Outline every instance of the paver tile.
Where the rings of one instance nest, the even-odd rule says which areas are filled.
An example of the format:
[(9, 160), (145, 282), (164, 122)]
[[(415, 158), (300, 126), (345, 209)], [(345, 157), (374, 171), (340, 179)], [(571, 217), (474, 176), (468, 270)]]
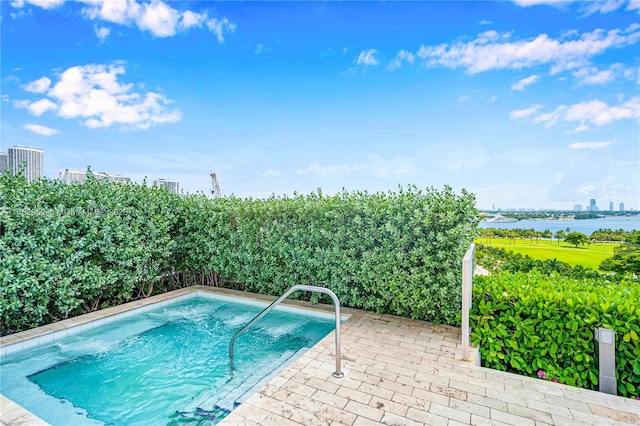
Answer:
[(449, 419), (452, 419), (469, 424), (470, 423), (471, 415), (470, 413), (446, 406), (434, 403), (429, 407), (429, 412)]
[(373, 407), (369, 405), (359, 403), (359, 402), (351, 400), (346, 404), (345, 411), (356, 414), (358, 416), (362, 416), (371, 419), (375, 421), (380, 421), (384, 415), (384, 411), (378, 408)]
[(407, 410), (407, 418), (430, 425), (435, 426), (447, 426), (448, 422), (447, 418), (428, 412), (411, 407)]
[(607, 418), (615, 421), (624, 422), (632, 424), (640, 424), (640, 416), (636, 414), (624, 412), (617, 410), (596, 405), (590, 405), (590, 409), (594, 415)]
[(587, 403), (569, 399), (564, 398), (558, 396), (545, 394), (545, 398), (546, 402), (552, 405), (567, 408), (573, 410), (581, 411), (587, 413), (592, 413)]
[(500, 400), (488, 397), (477, 395), (470, 392), (467, 396), (467, 401), (473, 403), (486, 407), (495, 409), (500, 411), (507, 412), (507, 402)]
[(484, 417), (472, 414), (471, 417), (471, 425), (480, 426), (505, 426), (509, 424), (497, 420)]
[(426, 411), (429, 409), (431, 402), (424, 399), (398, 393), (395, 393), (392, 399), (395, 402), (411, 407), (419, 409)]
[(349, 400), (346, 398), (330, 393), (321, 390), (317, 390), (313, 395), (312, 398), (325, 404), (333, 406), (341, 409), (345, 407), (345, 406)]
[(356, 401), (364, 404), (368, 404), (370, 400), (371, 400), (373, 396), (367, 393), (344, 387), (341, 387), (337, 390), (335, 395), (351, 400), (355, 400)]
[(373, 397), (368, 404), (369, 405), (384, 411), (388, 413), (392, 413), (400, 416), (404, 416), (407, 412), (408, 406), (404, 404), (392, 401), (378, 397)]
[(384, 388), (377, 386), (372, 385), (365, 383), (363, 383), (358, 390), (362, 392), (370, 394), (373, 396), (378, 396), (387, 399), (392, 399), (394, 391)]
[(425, 423), (411, 420), (403, 416), (398, 415), (389, 412), (385, 412), (380, 422), (382, 424), (389, 426), (421, 426)]
[(535, 426), (534, 420), (528, 418), (498, 410), (491, 408), (491, 419), (492, 419), (508, 424), (516, 426)]
[(455, 409), (464, 411), (473, 414), (488, 418), (490, 417), (490, 408), (470, 402), (452, 398), (449, 403), (449, 407)]
[(553, 421), (550, 414), (548, 413), (526, 407), (516, 404), (508, 403), (508, 412), (519, 416), (533, 420), (537, 420), (548, 423), (553, 423)]

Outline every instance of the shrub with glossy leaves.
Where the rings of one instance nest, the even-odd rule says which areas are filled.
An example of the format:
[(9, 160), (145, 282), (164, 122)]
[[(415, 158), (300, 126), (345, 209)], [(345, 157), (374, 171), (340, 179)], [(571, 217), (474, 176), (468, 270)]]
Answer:
[(86, 183), (67, 185), (58, 180), (42, 180), (29, 184), (20, 176), (0, 175), (0, 310), (2, 314), (2, 335), (148, 295), (153, 291), (153, 286), (161, 281), (169, 268), (175, 244), (173, 239), (176, 206), (180, 199), (164, 190), (133, 184), (110, 183), (90, 177)]
[(274, 197), (264, 200), (244, 200), (236, 198), (209, 200), (203, 197), (191, 197), (184, 202), (184, 222), (176, 257), (184, 262), (178, 269), (183, 271), (192, 270), (194, 279), (211, 277), (224, 285), (264, 294), (279, 295), (295, 284), (321, 285), (332, 289), (346, 306), (451, 324), (455, 323), (460, 304), (461, 258), (476, 234), (478, 218), (472, 195), (464, 191), (458, 196), (448, 186), (441, 190), (408, 187), (387, 193), (345, 192), (327, 197), (320, 192), (292, 197)]
[(554, 274), (544, 275), (536, 271), (527, 273), (503, 273), (492, 276), (474, 278), (473, 303), (471, 315), (473, 344), (480, 346), (483, 365), (492, 368), (514, 372), (534, 377), (541, 371), (550, 380), (590, 389), (597, 389), (598, 373), (595, 361), (594, 328), (605, 327), (616, 331), (616, 365), (619, 395), (637, 397), (640, 393), (640, 285), (630, 280), (614, 283), (598, 280), (586, 279), (578, 280)]
[(2, 335), (166, 290), (197, 284), (222, 286), (278, 296), (295, 284), (321, 285), (333, 289), (344, 305), (448, 324), (455, 324), (460, 305), (461, 258), (476, 234), (478, 218), (473, 196), (463, 190), (459, 196), (448, 187), (440, 190), (409, 187), (386, 193), (347, 192), (325, 197), (321, 192), (260, 200), (234, 198), (210, 199), (202, 195), (176, 196), (162, 189), (135, 184), (112, 183), (91, 178), (83, 184), (64, 185), (61, 181), (44, 179), (28, 185), (22, 176), (0, 176), (0, 305)]

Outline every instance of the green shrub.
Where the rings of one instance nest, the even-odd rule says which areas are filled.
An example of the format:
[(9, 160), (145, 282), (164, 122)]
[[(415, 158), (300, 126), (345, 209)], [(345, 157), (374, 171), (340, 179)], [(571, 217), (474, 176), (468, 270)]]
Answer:
[(274, 197), (264, 200), (244, 200), (233, 198), (210, 200), (191, 196), (184, 205), (186, 219), (176, 257), (185, 261), (178, 270), (192, 270), (192, 276), (211, 277), (218, 279), (225, 285), (263, 294), (279, 295), (295, 284), (321, 285), (332, 289), (346, 306), (444, 323), (453, 324), (459, 312), (461, 261), (465, 251), (475, 235), (478, 218), (474, 205), (474, 197), (464, 191), (459, 196), (446, 186), (441, 192), (431, 188), (423, 191), (410, 187), (387, 193), (345, 192), (327, 197), (320, 192), (292, 197)]
[(21, 330), (148, 295), (168, 270), (175, 243), (172, 238), (175, 220), (174, 205), (179, 199), (164, 190), (146, 188), (142, 185), (110, 183), (91, 178), (83, 185), (65, 185), (61, 181), (44, 179), (28, 185), (21, 176), (0, 176), (0, 303), (2, 334)]
[(347, 192), (325, 197), (321, 192), (260, 200), (234, 198), (209, 199), (203, 195), (178, 196), (146, 185), (111, 183), (91, 178), (82, 185), (44, 179), (28, 185), (22, 176), (0, 176), (0, 306), (2, 335), (179, 287), (197, 284), (222, 286), (278, 296), (295, 284), (321, 285), (333, 289), (344, 305), (454, 325), (459, 312), (461, 259), (475, 236), (478, 219), (473, 196), (463, 190), (459, 196), (447, 187), (440, 191), (430, 188), (423, 191), (410, 187), (387, 193)]
[(475, 277), (471, 317), (472, 325), (472, 343), (480, 346), (483, 365), (492, 368), (537, 377), (540, 370), (549, 379), (575, 386), (596, 390), (598, 382), (598, 373), (595, 362), (594, 328), (605, 327), (616, 331), (616, 365), (619, 395), (631, 397), (640, 395), (640, 329), (640, 285), (631, 281), (623, 281), (617, 284), (589, 279), (577, 280), (556, 274), (544, 275), (534, 270), (528, 273), (504, 273), (486, 277)]

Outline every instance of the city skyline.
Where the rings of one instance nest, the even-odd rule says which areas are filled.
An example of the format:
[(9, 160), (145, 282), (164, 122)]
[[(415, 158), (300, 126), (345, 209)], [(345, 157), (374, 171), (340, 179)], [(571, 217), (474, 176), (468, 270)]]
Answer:
[[(75, 182), (83, 183), (86, 180), (88, 171), (91, 167), (90, 165), (84, 170), (68, 168), (58, 173), (58, 179), (68, 184)], [(609, 210), (601, 210), (597, 203), (597, 199), (591, 198), (586, 209), (587, 212), (607, 211), (628, 212), (635, 212), (634, 207), (626, 211), (624, 201), (619, 201), (619, 206), (618, 210), (613, 210), (614, 200), (609, 200)], [(178, 181), (164, 178), (158, 178), (151, 181), (151, 186), (156, 186), (165, 188), (170, 192), (180, 194), (180, 185)], [(114, 182), (131, 182), (131, 178), (118, 174), (91, 170), (92, 174), (99, 178), (104, 178)], [(479, 210), (496, 211), (537, 211), (545, 210), (544, 208), (526, 207), (512, 207), (502, 208), (492, 204), (490, 209), (485, 209), (479, 208)], [(15, 146), (8, 149), (34, 151), (39, 152), (38, 167), (41, 167), (44, 160), (44, 150), (39, 148), (22, 146)], [(575, 204), (572, 209), (571, 207), (548, 210), (569, 211), (582, 211), (582, 204)], [(5, 158), (8, 160), (7, 154), (0, 152), (0, 165), (1, 167)], [(26, 165), (27, 167), (25, 171), (29, 176), (29, 165), (27, 160)], [(15, 173), (13, 169), (18, 170), (15, 165), (11, 170), (14, 175)], [(201, 191), (208, 195), (211, 191)], [(149, 177), (145, 176), (145, 180)]]
[(48, 154), (44, 175), (52, 177), (70, 165), (117, 171), (138, 182), (148, 175), (172, 178), (187, 192), (210, 192), (210, 171), (217, 173), (223, 195), (263, 198), (275, 194), (309, 193), (320, 188), (326, 195), (345, 190), (387, 191), (405, 185), (463, 188), (477, 195), (478, 209), (493, 205), (564, 209), (592, 198), (626, 203), (628, 210), (640, 208), (640, 145), (638, 141), (640, 110), (638, 55), (640, 36), (637, 2), (622, 0), (617, 3), (564, 1), (324, 3), (276, 3), (127, 1), (118, 3), (26, 0), (2, 3), (1, 138), (4, 144), (43, 146)]
[[(39, 148), (28, 146), (13, 146), (8, 148), (8, 153), (4, 153), (0, 151), (0, 174), (4, 173), (7, 168), (12, 175), (16, 175), (21, 168), (24, 168), (23, 173), (29, 183), (37, 179), (44, 177), (49, 178), (42, 173), (44, 162), (44, 150)], [(91, 165), (84, 169), (77, 169), (67, 168), (57, 173), (57, 178), (67, 184), (76, 183), (85, 183)], [(124, 175), (101, 171), (91, 170), (92, 175), (97, 178), (106, 179), (111, 182), (131, 182), (131, 178)], [(159, 178), (152, 181), (152, 186), (164, 187), (171, 192), (175, 193), (179, 193), (179, 182), (164, 178)]]

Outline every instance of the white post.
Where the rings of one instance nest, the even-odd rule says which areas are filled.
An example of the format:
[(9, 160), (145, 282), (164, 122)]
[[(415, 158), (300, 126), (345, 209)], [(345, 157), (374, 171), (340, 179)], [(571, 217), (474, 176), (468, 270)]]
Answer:
[(469, 316), (472, 300), (473, 268), (474, 268), (473, 264), (475, 249), (475, 243), (472, 243), (463, 258), (462, 267), (462, 348), (463, 352), (462, 359), (465, 361), (473, 361), (470, 357), (470, 329)]

